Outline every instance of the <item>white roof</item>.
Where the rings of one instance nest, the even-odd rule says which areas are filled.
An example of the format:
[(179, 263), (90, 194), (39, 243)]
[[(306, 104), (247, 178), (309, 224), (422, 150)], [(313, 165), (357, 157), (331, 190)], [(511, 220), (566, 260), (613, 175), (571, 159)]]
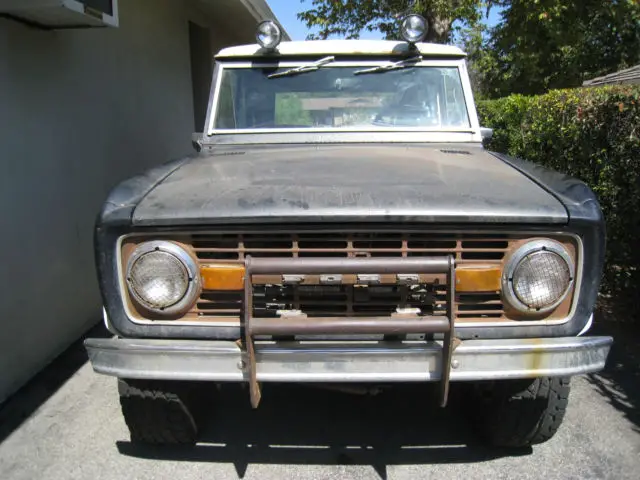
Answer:
[[(300, 41), (282, 42), (277, 48), (277, 52), (266, 51), (257, 44), (238, 46), (222, 49), (215, 58), (225, 58), (259, 56), (271, 56), (275, 55), (290, 56), (341, 55), (406, 55), (409, 51), (409, 43), (401, 41), (369, 40), (322, 40), (318, 41)], [(423, 56), (434, 56), (465, 57), (465, 53), (457, 47), (449, 45), (422, 43), (415, 44)]]

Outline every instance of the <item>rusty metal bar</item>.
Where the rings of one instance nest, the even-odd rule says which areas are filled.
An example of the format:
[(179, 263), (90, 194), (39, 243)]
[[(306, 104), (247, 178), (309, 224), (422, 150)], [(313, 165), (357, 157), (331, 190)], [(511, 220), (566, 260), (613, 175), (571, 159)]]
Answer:
[(389, 335), (405, 333), (439, 333), (449, 331), (450, 323), (447, 318), (440, 317), (331, 317), (297, 318), (293, 317), (282, 318), (255, 318), (251, 319), (250, 335), (286, 335), (341, 334), (347, 333), (352, 334), (385, 334)]
[(372, 273), (376, 274), (397, 273), (443, 273), (448, 271), (450, 264), (449, 257), (436, 258), (432, 257), (402, 257), (388, 258), (384, 257), (362, 258), (356, 257), (352, 258), (256, 258), (251, 260), (251, 274), (313, 274)]
[(447, 294), (448, 299), (446, 309), (446, 315), (450, 324), (443, 340), (441, 375), (441, 396), (440, 403), (441, 407), (446, 407), (448, 400), (451, 367), (453, 348), (453, 343), (455, 335), (454, 320), (454, 312), (456, 311), (455, 300), (455, 287), (456, 283), (455, 272), (455, 262), (449, 259), (449, 270), (447, 276), (448, 289)]
[(253, 339), (251, 332), (251, 321), (253, 306), (253, 291), (250, 272), (251, 268), (251, 257), (246, 257), (245, 262), (247, 273), (244, 280), (244, 302), (243, 306), (244, 310), (244, 333), (246, 354), (247, 358), (244, 362), (244, 369), (249, 381), (250, 399), (252, 408), (257, 408), (261, 399), (261, 391), (260, 386), (257, 381), (255, 349)]

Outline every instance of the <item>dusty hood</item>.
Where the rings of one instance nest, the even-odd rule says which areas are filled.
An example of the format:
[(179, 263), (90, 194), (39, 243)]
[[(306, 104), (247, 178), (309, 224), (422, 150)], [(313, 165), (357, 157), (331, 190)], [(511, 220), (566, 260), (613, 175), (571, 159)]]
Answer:
[(336, 221), (470, 222), (479, 223), (567, 223), (567, 211), (557, 199), (514, 168), (476, 146), (450, 145), (433, 146), (401, 145), (335, 145), (222, 147), (214, 153), (203, 154), (179, 168), (143, 198), (134, 211), (133, 219), (134, 225), (193, 225), (256, 222)]

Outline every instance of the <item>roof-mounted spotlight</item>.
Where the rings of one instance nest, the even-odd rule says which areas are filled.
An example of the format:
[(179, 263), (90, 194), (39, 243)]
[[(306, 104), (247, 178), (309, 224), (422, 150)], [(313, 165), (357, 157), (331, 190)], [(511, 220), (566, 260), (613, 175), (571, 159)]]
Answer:
[(257, 42), (265, 49), (272, 50), (278, 46), (282, 39), (282, 29), (273, 21), (267, 20), (260, 23), (257, 28), (256, 37)]
[(410, 44), (414, 44), (423, 40), (426, 36), (428, 32), (428, 24), (425, 18), (417, 14), (412, 14), (407, 16), (402, 20), (401, 31), (402, 38)]

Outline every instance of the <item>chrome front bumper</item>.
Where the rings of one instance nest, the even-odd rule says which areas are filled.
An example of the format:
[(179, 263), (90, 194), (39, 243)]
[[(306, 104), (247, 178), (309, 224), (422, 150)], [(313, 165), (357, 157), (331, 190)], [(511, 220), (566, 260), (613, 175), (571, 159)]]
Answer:
[[(440, 381), (442, 369), (442, 342), (405, 342), (401, 343), (367, 342), (352, 343), (321, 342), (255, 342), (257, 380), (263, 382), (395, 382)], [(123, 378), (236, 382), (248, 381), (246, 357), (245, 352), (234, 342), (220, 341), (127, 339), (113, 338), (109, 339), (86, 339), (85, 344), (94, 370), (99, 373)], [(501, 340), (472, 340), (461, 342), (452, 355), (450, 377), (451, 381), (464, 381), (577, 375), (601, 370), (604, 366), (612, 341), (612, 337), (568, 337), (562, 338), (507, 339)]]

